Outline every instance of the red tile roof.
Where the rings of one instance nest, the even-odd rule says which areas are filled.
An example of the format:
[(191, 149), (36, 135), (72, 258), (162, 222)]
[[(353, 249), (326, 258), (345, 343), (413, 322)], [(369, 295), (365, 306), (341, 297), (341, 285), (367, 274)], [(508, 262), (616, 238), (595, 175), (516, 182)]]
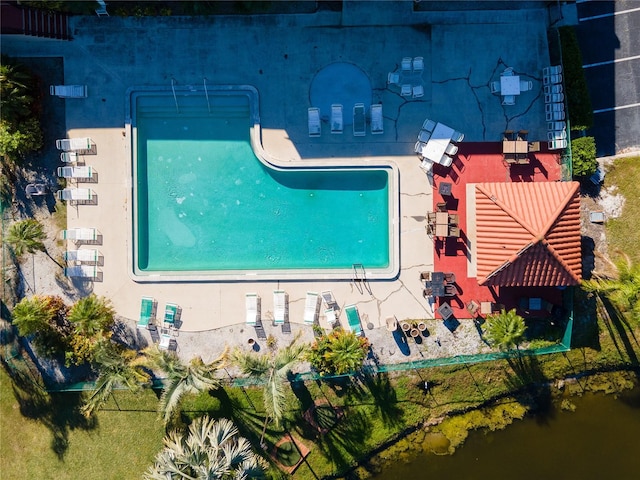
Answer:
[(480, 183), (475, 185), (477, 282), (482, 286), (565, 286), (578, 284), (581, 279), (581, 247), (579, 182), (523, 182), (519, 183)]

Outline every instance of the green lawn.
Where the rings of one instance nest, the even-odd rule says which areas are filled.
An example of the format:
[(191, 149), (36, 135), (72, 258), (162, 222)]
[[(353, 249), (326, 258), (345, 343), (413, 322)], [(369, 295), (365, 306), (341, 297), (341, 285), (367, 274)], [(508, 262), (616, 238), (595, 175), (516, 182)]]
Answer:
[(605, 178), (605, 186), (614, 185), (618, 187), (618, 193), (626, 197), (621, 218), (607, 220), (606, 226), (607, 238), (609, 246), (609, 255), (614, 261), (620, 258), (620, 252), (624, 252), (636, 263), (640, 262), (640, 230), (637, 223), (640, 219), (640, 197), (638, 193), (638, 185), (640, 185), (640, 157), (617, 159)]
[(0, 374), (0, 476), (3, 480), (26, 479), (54, 479), (58, 480), (87, 479), (109, 479), (118, 480), (139, 478), (150, 464), (160, 448), (164, 429), (156, 417), (157, 400), (153, 392), (145, 392), (137, 397), (122, 391), (116, 395), (120, 409), (112, 402), (108, 405), (109, 410), (101, 410), (94, 421), (85, 419), (79, 412), (80, 394), (70, 393), (49, 395), (25, 383), (22, 388), (17, 386), (2, 367)]

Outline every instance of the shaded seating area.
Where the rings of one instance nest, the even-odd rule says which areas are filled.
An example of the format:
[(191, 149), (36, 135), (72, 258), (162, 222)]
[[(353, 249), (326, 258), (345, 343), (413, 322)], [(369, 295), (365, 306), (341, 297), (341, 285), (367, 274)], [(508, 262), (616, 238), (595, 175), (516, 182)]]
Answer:
[(370, 106), (371, 124), (371, 134), (383, 134), (384, 132), (383, 115), (382, 104), (375, 104)]
[(366, 136), (366, 112), (365, 107), (363, 103), (356, 103), (353, 108), (353, 136)]
[(321, 121), (319, 108), (315, 107), (308, 107), (308, 131), (309, 137), (321, 137)]
[(343, 134), (343, 106), (340, 104), (331, 104), (331, 134)]
[(137, 323), (137, 328), (142, 329), (147, 329), (153, 324), (153, 320), (155, 316), (156, 302), (154, 298), (145, 296), (141, 300), (141, 307), (139, 319)]
[(444, 238), (447, 237), (460, 237), (459, 218), (459, 214), (452, 214), (446, 211), (438, 211), (436, 212), (427, 212), (427, 233), (431, 236)]

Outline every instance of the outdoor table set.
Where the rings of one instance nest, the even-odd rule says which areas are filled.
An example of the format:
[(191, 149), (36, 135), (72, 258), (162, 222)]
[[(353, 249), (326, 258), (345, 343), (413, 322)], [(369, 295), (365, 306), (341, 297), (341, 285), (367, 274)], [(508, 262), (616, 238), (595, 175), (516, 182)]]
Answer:
[(437, 297), (451, 297), (457, 295), (458, 291), (455, 282), (456, 278), (454, 273), (450, 272), (434, 272), (429, 275), (421, 274), (421, 281), (425, 281), (425, 288), (423, 294), (426, 298), (428, 296)]
[(453, 156), (457, 154), (459, 148), (456, 144), (462, 141), (465, 136), (461, 133), (456, 131), (452, 128), (441, 123), (426, 118), (418, 135), (414, 150), (423, 161), (422, 167), (425, 171), (429, 171), (435, 162), (445, 167), (450, 167), (453, 162)]
[(424, 58), (420, 56), (418, 57), (404, 57), (401, 62), (401, 70), (388, 73), (387, 82), (390, 85), (396, 85), (400, 86), (400, 92), (401, 96), (406, 97), (419, 98), (424, 96), (424, 89), (422, 77), (422, 73), (424, 69)]
[(532, 81), (522, 80), (519, 75), (515, 75), (512, 67), (508, 67), (500, 74), (500, 81), (491, 82), (491, 92), (495, 94), (499, 93), (502, 97), (502, 105), (515, 105), (516, 96), (518, 96), (523, 92), (532, 90), (533, 86)]
[(446, 211), (440, 211), (436, 212), (427, 212), (427, 234), (437, 237), (460, 237), (459, 218), (458, 214), (451, 214)]
[(516, 133), (513, 131), (509, 130), (504, 132), (503, 141), (503, 152), (504, 158), (507, 164), (530, 164), (528, 153), (534, 149), (535, 145), (528, 142), (527, 137), (528, 131), (522, 130)]

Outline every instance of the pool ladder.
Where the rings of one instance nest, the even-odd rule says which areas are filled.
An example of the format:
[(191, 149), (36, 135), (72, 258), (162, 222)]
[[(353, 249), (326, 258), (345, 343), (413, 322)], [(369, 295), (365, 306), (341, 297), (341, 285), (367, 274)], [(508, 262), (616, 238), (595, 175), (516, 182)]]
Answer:
[(352, 264), (353, 270), (353, 281), (356, 286), (362, 295), (363, 292), (365, 288), (370, 294), (372, 293), (366, 278), (366, 272), (362, 264)]

